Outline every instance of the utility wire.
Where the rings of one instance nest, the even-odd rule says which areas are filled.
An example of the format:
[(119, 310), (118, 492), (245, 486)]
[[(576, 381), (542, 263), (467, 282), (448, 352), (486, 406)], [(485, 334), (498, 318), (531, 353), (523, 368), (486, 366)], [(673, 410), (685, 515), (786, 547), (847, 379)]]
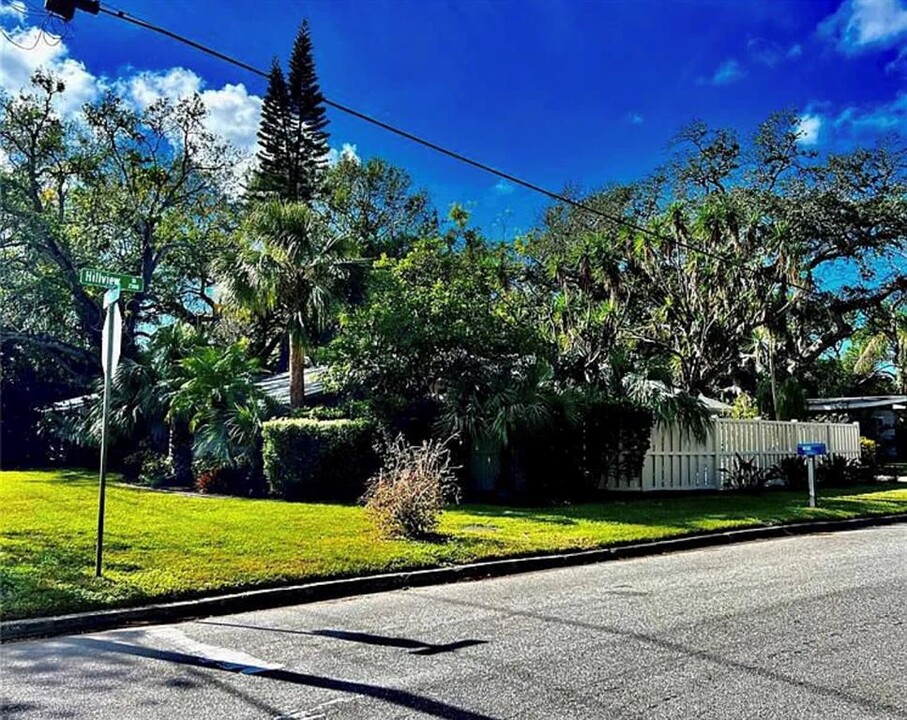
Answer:
[[(662, 241), (669, 242), (690, 251), (748, 270), (752, 269), (736, 260), (702, 247), (687, 243), (677, 238), (671, 238), (621, 217), (612, 215), (589, 205), (471, 158), (345, 105), (325, 98), (324, 104), (339, 111), (421, 145), (460, 162), (471, 166), (559, 202), (600, 217), (611, 222)], [(110, 9), (100, 6), (100, 12), (163, 35), (263, 78), (270, 78), (270, 73), (201, 43), (132, 15), (120, 9)], [(818, 291), (806, 286), (788, 282), (789, 287), (820, 298)]]

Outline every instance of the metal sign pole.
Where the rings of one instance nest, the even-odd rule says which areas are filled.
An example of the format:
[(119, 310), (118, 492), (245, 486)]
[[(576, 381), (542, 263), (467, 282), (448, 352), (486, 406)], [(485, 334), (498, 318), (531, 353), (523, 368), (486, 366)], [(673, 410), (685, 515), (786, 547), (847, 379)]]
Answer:
[(108, 303), (106, 322), (106, 360), (104, 372), (104, 387), (100, 460), (98, 517), (95, 572), (97, 578), (102, 576), (103, 533), (104, 528), (108, 438), (108, 421), (110, 408), (114, 355), (114, 344), (116, 301)]
[(816, 496), (815, 473), (815, 456), (811, 454), (808, 458), (808, 476), (809, 498), (809, 507), (814, 508), (817, 506)]
[(817, 507), (816, 488), (815, 467), (816, 457), (822, 455), (826, 455), (828, 451), (826, 444), (818, 442), (806, 442), (797, 444), (797, 455), (806, 457), (806, 461), (808, 473), (808, 503), (809, 507), (813, 508)]

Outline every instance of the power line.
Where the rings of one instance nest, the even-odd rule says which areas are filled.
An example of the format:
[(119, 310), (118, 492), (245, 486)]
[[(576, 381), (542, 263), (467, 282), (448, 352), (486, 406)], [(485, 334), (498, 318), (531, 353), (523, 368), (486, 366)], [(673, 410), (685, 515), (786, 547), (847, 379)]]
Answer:
[[(615, 216), (574, 199), (464, 155), (343, 104), (324, 98), (324, 104), (332, 108), (428, 148), (436, 152), (559, 202), (600, 217), (613, 223), (665, 242), (669, 242), (687, 250), (721, 261), (745, 270), (753, 269), (736, 260), (705, 248), (688, 243), (677, 238), (671, 238), (619, 216)], [(140, 27), (163, 35), (263, 78), (269, 78), (270, 74), (254, 66), (187, 37), (132, 15), (121, 9), (99, 7), (100, 12)], [(806, 286), (788, 282), (789, 287), (819, 297), (817, 291)]]

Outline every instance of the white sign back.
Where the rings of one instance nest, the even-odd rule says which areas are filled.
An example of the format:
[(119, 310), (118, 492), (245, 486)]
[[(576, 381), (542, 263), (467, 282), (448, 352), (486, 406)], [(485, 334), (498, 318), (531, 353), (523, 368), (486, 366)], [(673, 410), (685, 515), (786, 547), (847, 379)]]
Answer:
[[(114, 375), (118, 366), (121, 351), (122, 329), (122, 318), (120, 313), (118, 304), (114, 303), (111, 310), (105, 314), (105, 321), (102, 336), (102, 343), (101, 358), (102, 364), (105, 374)], [(107, 363), (108, 349), (108, 342), (112, 342), (112, 368), (108, 371)]]

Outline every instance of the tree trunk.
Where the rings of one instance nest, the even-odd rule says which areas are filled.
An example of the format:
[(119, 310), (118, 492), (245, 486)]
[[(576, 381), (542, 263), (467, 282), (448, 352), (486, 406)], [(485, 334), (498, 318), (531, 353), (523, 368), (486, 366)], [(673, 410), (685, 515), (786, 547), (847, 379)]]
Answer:
[(168, 443), (168, 453), (173, 473), (174, 484), (181, 486), (189, 486), (193, 484), (194, 480), (192, 468), (193, 453), (192, 444), (192, 435), (186, 423), (175, 419), (170, 425)]
[(289, 373), (290, 405), (292, 409), (305, 406), (305, 379), (304, 375), (305, 365), (305, 348), (300, 332), (296, 331), (290, 333), (289, 352)]
[(768, 354), (773, 412), (773, 420), (779, 420), (779, 409), (777, 387), (774, 359), (774, 337), (770, 332), (768, 342)]

